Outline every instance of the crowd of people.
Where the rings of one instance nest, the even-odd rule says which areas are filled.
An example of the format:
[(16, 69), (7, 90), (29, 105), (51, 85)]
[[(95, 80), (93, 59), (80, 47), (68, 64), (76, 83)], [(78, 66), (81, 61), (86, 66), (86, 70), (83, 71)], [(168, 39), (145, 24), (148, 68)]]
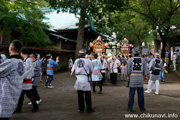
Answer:
[(47, 78), (45, 84), (45, 88), (55, 88), (52, 86), (53, 74), (54, 76), (53, 70), (54, 66), (58, 65), (59, 59), (59, 57), (56, 58), (56, 61), (53, 60), (51, 54), (46, 55), (46, 58), (40, 58), (40, 54), (30, 54), (30, 52), (27, 48), (23, 48), (23, 45), (21, 41), (17, 40), (13, 40), (10, 44), (9, 49), (9, 55), (11, 55), (7, 58), (4, 54), (4, 50), (1, 46), (0, 51), (0, 96), (1, 94), (0, 103), (0, 120), (9, 119), (12, 115), (14, 113), (19, 113), (23, 110), (22, 109), (24, 98), (25, 93), (26, 95), (30, 101), (28, 104), (33, 106), (31, 112), (37, 112), (39, 109), (38, 103), (39, 105), (42, 101), (38, 92), (37, 88), (42, 76), (42, 64), (44, 64), (46, 59), (47, 59)]
[(147, 54), (140, 55), (140, 51), (137, 49), (133, 49), (133, 54), (125, 55), (118, 55), (106, 56), (102, 55), (98, 56), (98, 54), (94, 53), (90, 55), (86, 55), (85, 49), (84, 51), (83, 49), (79, 51), (79, 58), (77, 59), (72, 67), (71, 72), (71, 76), (75, 70), (75, 74), (77, 78), (77, 80), (74, 87), (78, 92), (78, 100), (79, 110), (80, 112), (84, 112), (84, 101), (83, 92), (85, 95), (85, 99), (87, 106), (87, 112), (95, 112), (92, 108), (91, 97), (90, 91), (91, 91), (90, 86), (92, 82), (93, 93), (97, 93), (95, 87), (97, 82), (99, 86), (99, 94), (102, 94), (102, 87), (106, 77), (106, 73), (108, 74), (108, 78), (110, 79), (112, 84), (115, 85), (117, 84), (117, 75), (121, 73), (121, 81), (128, 81), (127, 87), (130, 87), (129, 96), (128, 111), (133, 111), (134, 97), (136, 89), (137, 89), (138, 95), (138, 102), (140, 110), (144, 111), (145, 110), (144, 105), (144, 92), (143, 87), (144, 83), (143, 80), (148, 81), (148, 85), (147, 88), (146, 93), (151, 93), (154, 84), (154, 82), (156, 86), (156, 90), (155, 94), (158, 95), (159, 93), (159, 81), (160, 79), (163, 84), (165, 81), (165, 71), (167, 74), (166, 66), (167, 68), (167, 64), (162, 57), (161, 59), (159, 53), (155, 53), (154, 56), (151, 52), (148, 56)]
[[(129, 94), (128, 111), (133, 111), (134, 97), (136, 89), (138, 93), (138, 99), (139, 109), (143, 111), (146, 110), (144, 106), (144, 90), (143, 86), (144, 84), (143, 80), (147, 81), (149, 79), (147, 88), (146, 93), (151, 93), (154, 82), (156, 85), (156, 90), (155, 94), (159, 94), (159, 79), (161, 82), (165, 82), (165, 78), (164, 75), (166, 71), (166, 60), (160, 59), (159, 53), (152, 54), (148, 55), (140, 55), (140, 51), (137, 49), (132, 50), (132, 55), (118, 55), (106, 56), (102, 55), (98, 56), (98, 54), (94, 53), (91, 55), (86, 55), (86, 51), (83, 49), (79, 51), (79, 58), (75, 60), (74, 65), (71, 57), (68, 61), (68, 66), (71, 71), (71, 75), (73, 75), (74, 71), (77, 79), (73, 88), (77, 90), (78, 98), (79, 112), (85, 112), (85, 101), (87, 106), (87, 113), (96, 112), (92, 107), (91, 94), (91, 82), (92, 84), (93, 92), (96, 93), (96, 82), (99, 86), (98, 94), (103, 94), (103, 85), (106, 81), (106, 74), (108, 74), (108, 77), (113, 85), (117, 85), (117, 78), (118, 74), (121, 74), (121, 81), (128, 81), (127, 87), (129, 87)], [(28, 104), (33, 106), (31, 112), (37, 112), (39, 109), (38, 103), (39, 105), (42, 101), (42, 100), (38, 92), (37, 88), (42, 76), (42, 65), (45, 64), (47, 58), (47, 78), (45, 82), (45, 88), (54, 88), (52, 84), (54, 73), (54, 66), (58, 66), (59, 59), (58, 55), (55, 62), (53, 59), (53, 55), (47, 53), (46, 58), (40, 58), (40, 54), (30, 54), (30, 52), (27, 48), (23, 48), (21, 41), (15, 40), (10, 43), (9, 48), (9, 56), (8, 58), (3, 54), (4, 50), (0, 47), (0, 92), (1, 96), (0, 103), (0, 119), (9, 119), (13, 113), (21, 113), (25, 94), (31, 100)], [(178, 58), (179, 54), (178, 51), (174, 53), (173, 60), (175, 60), (175, 65)]]

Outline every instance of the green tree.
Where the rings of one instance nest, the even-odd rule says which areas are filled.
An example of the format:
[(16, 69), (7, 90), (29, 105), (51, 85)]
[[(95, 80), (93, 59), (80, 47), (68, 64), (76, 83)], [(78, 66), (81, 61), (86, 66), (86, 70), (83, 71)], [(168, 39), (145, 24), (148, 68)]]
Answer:
[[(44, 14), (39, 8), (39, 7), (43, 7), (38, 3), (43, 3), (46, 1), (42, 0), (33, 0), (25, 2), (24, 0), (17, 0), (13, 1), (9, 0), (1, 0), (0, 3), (0, 31), (3, 31), (3, 33), (6, 33), (6, 31), (9, 31), (9, 36), (11, 36), (11, 39), (18, 39), (22, 40), (25, 45), (42, 46), (47, 46), (50, 42), (50, 41), (44, 30), (48, 29), (48, 25), (47, 25), (41, 21), (44, 19)], [(49, 5), (47, 3), (47, 1), (45, 5)]]
[(120, 11), (123, 4), (123, 0), (47, 0), (53, 8), (58, 9), (58, 13), (60, 11), (73, 13), (76, 15), (80, 15), (79, 23), (78, 34), (76, 48), (76, 59), (78, 55), (78, 51), (83, 48), (84, 33), (84, 29), (86, 21), (84, 20), (88, 19), (89, 14), (90, 14), (95, 18), (93, 19), (97, 19), (101, 20), (102, 16), (108, 15), (113, 12)]
[(165, 57), (165, 49), (167, 45), (167, 43), (171, 40), (171, 35), (173, 32), (174, 31), (173, 26), (176, 28), (179, 28), (180, 22), (179, 23), (180, 15), (180, 1), (178, 0), (140, 0), (128, 0), (127, 5), (129, 8), (137, 13), (142, 16), (153, 26), (152, 29), (155, 29), (160, 37), (163, 44), (162, 54), (162, 57)]

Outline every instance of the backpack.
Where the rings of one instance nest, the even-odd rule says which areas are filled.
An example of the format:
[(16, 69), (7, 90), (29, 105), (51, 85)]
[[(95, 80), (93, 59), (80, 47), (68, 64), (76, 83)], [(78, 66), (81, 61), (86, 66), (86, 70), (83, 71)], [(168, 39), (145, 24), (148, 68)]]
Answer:
[(134, 57), (132, 62), (133, 64), (132, 65), (132, 69), (131, 73), (142, 73), (143, 71), (143, 69), (142, 58), (138, 57)]
[(159, 75), (161, 70), (161, 63), (160, 59), (155, 59), (152, 72), (153, 75)]

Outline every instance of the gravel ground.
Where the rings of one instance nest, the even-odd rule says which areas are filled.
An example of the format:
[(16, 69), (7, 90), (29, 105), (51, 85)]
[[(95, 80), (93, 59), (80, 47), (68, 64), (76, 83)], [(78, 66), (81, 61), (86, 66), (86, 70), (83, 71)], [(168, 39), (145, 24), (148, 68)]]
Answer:
[[(166, 120), (170, 119), (171, 120), (175, 120), (172, 117), (176, 117), (179, 116), (176, 120), (180, 120), (180, 78), (175, 72), (170, 72), (166, 76), (166, 83), (160, 83), (160, 95), (154, 95), (155, 89), (154, 85), (153, 92), (149, 94), (145, 93), (145, 108), (148, 110), (144, 112), (139, 111), (138, 104), (137, 93), (135, 97), (134, 108), (135, 112), (128, 112), (127, 109), (128, 99), (128, 95), (129, 89), (125, 87), (127, 83), (126, 81), (120, 81), (120, 75), (118, 75), (118, 85), (111, 85), (106, 77), (106, 82), (103, 87), (103, 94), (92, 93), (92, 101), (93, 107), (96, 112), (92, 113), (81, 113), (77, 112), (78, 108), (77, 93), (73, 88), (76, 78), (75, 76), (70, 77), (70, 72), (59, 72), (54, 75), (53, 85), (56, 87), (53, 89), (44, 88), (44, 82), (47, 76), (43, 76), (44, 81), (39, 84), (38, 90), (40, 95), (42, 99), (42, 103), (39, 106), (40, 110), (36, 113), (31, 113), (32, 106), (26, 104), (30, 101), (26, 98), (23, 105), (22, 113), (18, 114), (14, 114), (10, 120), (129, 120), (133, 118), (125, 118), (125, 114), (138, 114), (142, 117), (146, 115), (147, 117), (153, 114), (166, 114), (168, 117), (168, 114), (172, 114), (171, 118), (167, 118)], [(159, 120), (159, 118), (148, 118), (147, 119), (143, 118), (141, 119), (150, 120)], [(147, 82), (144, 83), (144, 89), (148, 88), (147, 87)], [(96, 88), (97, 92), (99, 89), (97, 86)], [(141, 118), (136, 118), (138, 120)], [(161, 118), (164, 119), (166, 118)]]

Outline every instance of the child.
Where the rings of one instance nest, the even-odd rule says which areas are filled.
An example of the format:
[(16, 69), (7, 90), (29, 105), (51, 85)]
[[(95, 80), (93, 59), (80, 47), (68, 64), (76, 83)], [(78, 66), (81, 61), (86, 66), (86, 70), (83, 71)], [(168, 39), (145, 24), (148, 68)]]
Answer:
[(125, 81), (126, 80), (125, 75), (125, 73), (126, 67), (124, 63), (123, 62), (120, 68), (121, 68), (121, 80), (123, 81), (124, 80)]
[[(53, 79), (54, 71), (53, 72), (54, 66), (57, 66), (59, 61), (59, 57), (57, 55), (56, 60), (57, 61), (52, 60), (52, 56), (53, 55), (49, 54), (46, 56), (50, 59), (47, 60), (47, 79), (45, 85), (45, 87), (52, 88), (53, 88), (55, 87), (51, 85)], [(49, 86), (48, 84), (49, 82)]]

